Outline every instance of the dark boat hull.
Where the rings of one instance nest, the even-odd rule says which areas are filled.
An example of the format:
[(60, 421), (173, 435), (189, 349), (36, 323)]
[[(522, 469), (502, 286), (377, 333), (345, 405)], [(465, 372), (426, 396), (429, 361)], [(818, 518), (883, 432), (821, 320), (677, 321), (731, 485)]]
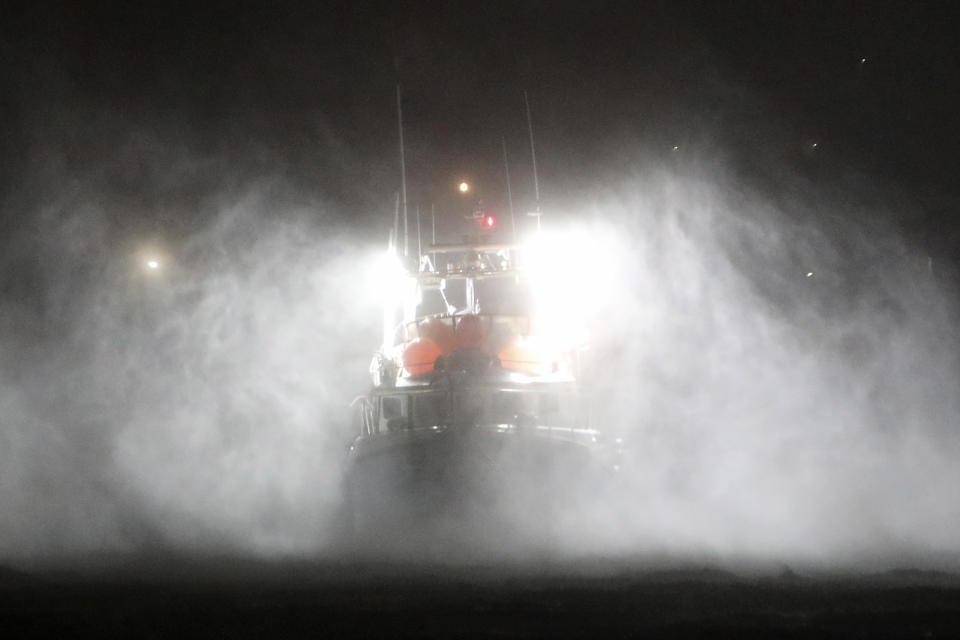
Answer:
[(548, 433), (505, 431), (475, 427), (462, 429), (416, 430), (361, 439), (354, 447), (345, 481), (346, 517), (351, 541), (369, 550), (412, 551), (451, 547), (482, 552), (551, 545), (561, 521), (570, 517), (609, 487), (613, 472), (601, 462), (594, 447)]

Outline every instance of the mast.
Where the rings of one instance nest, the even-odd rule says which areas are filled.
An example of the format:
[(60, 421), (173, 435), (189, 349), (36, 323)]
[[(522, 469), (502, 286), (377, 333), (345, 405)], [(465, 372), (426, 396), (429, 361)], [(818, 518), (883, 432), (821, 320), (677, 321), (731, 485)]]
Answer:
[(509, 210), (513, 241), (516, 242), (516, 226), (515, 221), (511, 186), (507, 150), (505, 139), (505, 137), (502, 137), (502, 142), (504, 165), (505, 176), (508, 199), (508, 208)]
[(397, 245), (398, 247), (399, 223), (400, 195), (398, 191), (395, 195), (395, 209), (391, 234), (390, 248), (396, 255)]
[(417, 258), (418, 270), (422, 255), (421, 224), (420, 207), (419, 203), (416, 208), (417, 246), (417, 252), (418, 250)]
[(534, 136), (532, 124), (532, 119), (527, 90), (524, 90), (524, 96), (528, 125), (528, 129), (530, 141), (533, 175), (536, 207), (535, 214), (537, 218), (537, 229), (540, 230), (540, 220), (541, 214), (540, 197), (536, 159)]
[(403, 132), (403, 121), (402, 112), (401, 89), (399, 82), (396, 87), (397, 113), (398, 121), (399, 141), (401, 168), (401, 174), (403, 225), (403, 231), (404, 235), (403, 244), (403, 256), (406, 258), (409, 254), (408, 215), (407, 204), (407, 194), (405, 164), (405, 156)]

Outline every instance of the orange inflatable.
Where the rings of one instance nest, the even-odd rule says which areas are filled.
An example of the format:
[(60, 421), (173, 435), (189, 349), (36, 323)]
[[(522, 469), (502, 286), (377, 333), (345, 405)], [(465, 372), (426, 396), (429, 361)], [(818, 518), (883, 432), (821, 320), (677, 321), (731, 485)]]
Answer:
[(555, 354), (550, 350), (532, 340), (519, 338), (509, 344), (497, 354), (503, 368), (509, 370), (530, 375), (541, 375), (549, 373), (554, 369)]
[(477, 315), (467, 315), (459, 317), (454, 335), (455, 339), (455, 349), (480, 349), (484, 348), (486, 340), (486, 332), (482, 321)]
[(404, 368), (409, 375), (416, 375), (428, 372), (433, 370), (436, 359), (444, 353), (438, 344), (430, 339), (418, 338), (413, 341), (406, 346), (403, 352), (402, 358)]
[(418, 326), (419, 336), (423, 339), (429, 340), (435, 343), (440, 349), (445, 356), (454, 350), (455, 340), (453, 329), (446, 323), (438, 318), (431, 318)]

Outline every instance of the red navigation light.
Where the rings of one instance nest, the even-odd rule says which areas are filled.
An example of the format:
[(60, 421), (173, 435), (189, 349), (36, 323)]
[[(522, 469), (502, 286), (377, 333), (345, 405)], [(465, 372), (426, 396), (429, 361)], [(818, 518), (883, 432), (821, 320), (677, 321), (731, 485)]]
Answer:
[(495, 216), (488, 214), (482, 218), (481, 222), (483, 227), (487, 229), (492, 229), (496, 227), (497, 221)]

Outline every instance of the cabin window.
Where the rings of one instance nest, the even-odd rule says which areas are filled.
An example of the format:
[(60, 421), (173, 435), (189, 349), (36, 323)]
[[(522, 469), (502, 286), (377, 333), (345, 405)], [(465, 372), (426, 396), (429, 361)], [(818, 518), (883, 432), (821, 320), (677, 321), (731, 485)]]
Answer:
[(387, 432), (387, 423), (392, 419), (404, 418), (406, 415), (406, 396), (386, 396), (381, 398), (380, 425), (380, 432)]
[(420, 303), (417, 307), (417, 317), (428, 316), (447, 313), (447, 306), (442, 294), (439, 289), (428, 289), (423, 291), (422, 295), (422, 299)]
[[(453, 395), (453, 412), (448, 419), (456, 423), (477, 424), (516, 424), (523, 421), (529, 424), (556, 427), (568, 427), (577, 426), (582, 418), (582, 411), (577, 395), (570, 393), (551, 393), (547, 392), (494, 390), (490, 391), (458, 392)], [(425, 426), (418, 416), (415, 420), (416, 426)], [(414, 410), (415, 414), (420, 413), (415, 403)]]
[(519, 316), (529, 315), (532, 311), (531, 306), (532, 294), (527, 285), (512, 278), (494, 278), (486, 280), (478, 280), (475, 284), (475, 294), (483, 313), (488, 314)]
[(458, 310), (462, 310), (466, 309), (466, 281), (462, 279), (445, 279), (442, 284), (441, 289), (445, 308), (450, 306)]
[(426, 393), (424, 394), (418, 394), (413, 396), (413, 423), (414, 427), (422, 427), (441, 426), (446, 424), (447, 420), (447, 410), (448, 402), (446, 393)]

